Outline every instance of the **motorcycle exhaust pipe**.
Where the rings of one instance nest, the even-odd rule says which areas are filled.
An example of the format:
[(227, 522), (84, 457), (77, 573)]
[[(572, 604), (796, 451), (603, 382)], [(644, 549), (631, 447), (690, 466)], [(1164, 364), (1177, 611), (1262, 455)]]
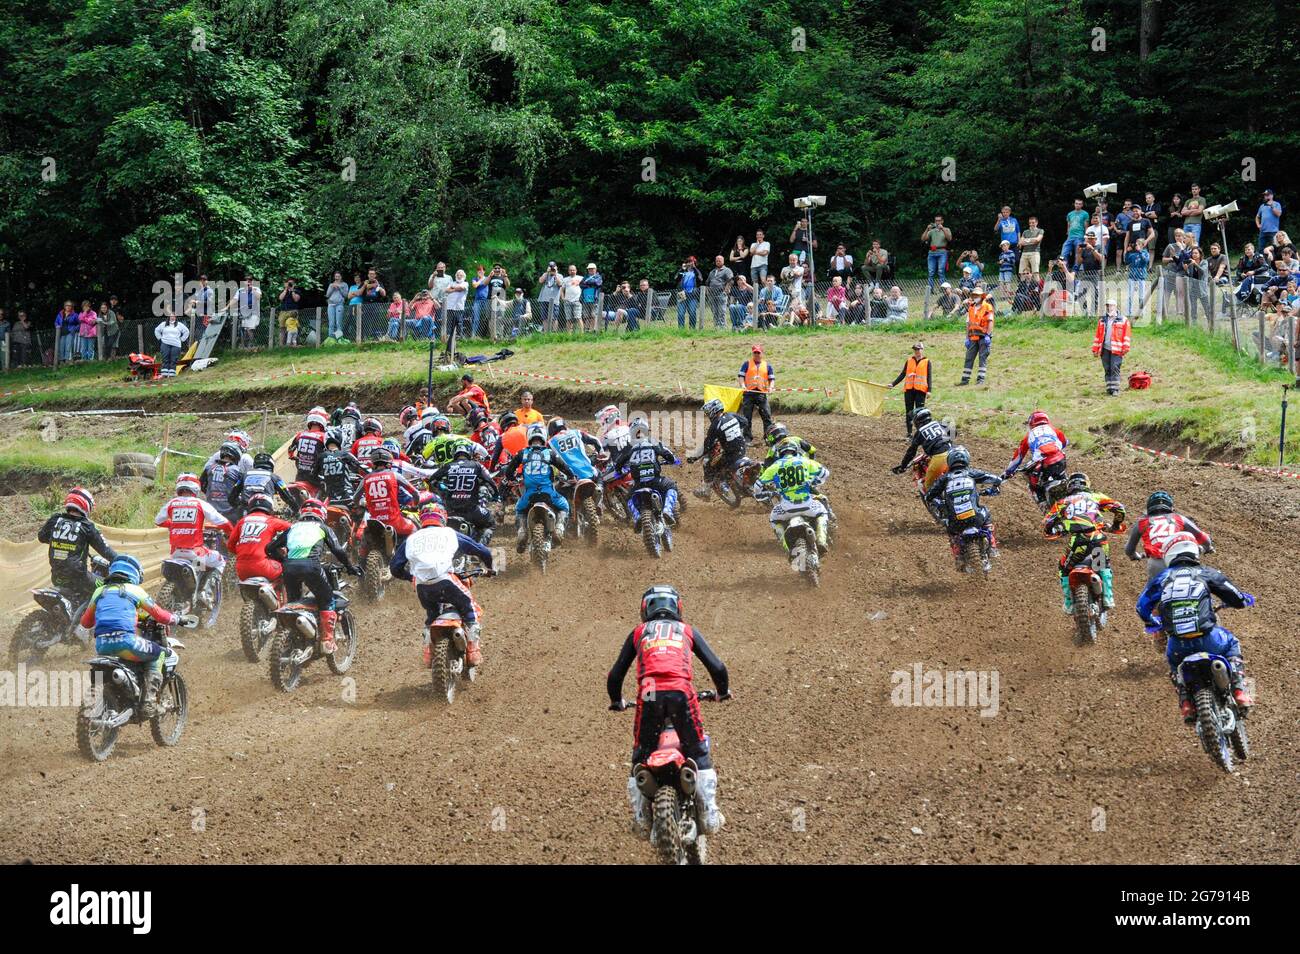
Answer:
[(257, 596), (263, 608), (269, 612), (275, 612), (279, 607), (279, 601), (273, 588), (269, 586), (264, 586), (259, 588)]
[(658, 783), (653, 774), (646, 768), (641, 768), (636, 772), (635, 779), (638, 788), (646, 798), (652, 798), (659, 787)]
[(693, 797), (696, 791), (697, 777), (697, 771), (689, 766), (683, 766), (679, 774), (681, 788), (686, 795)]
[(128, 685), (130, 681), (129, 677), (122, 669), (114, 668), (111, 672), (111, 678), (113, 682), (119, 685)]
[(1216, 686), (1221, 692), (1226, 693), (1229, 691), (1231, 683), (1230, 675), (1227, 667), (1223, 661), (1217, 659), (1212, 661), (1211, 668), (1214, 681)]
[(296, 617), (294, 623), (295, 628), (300, 635), (305, 639), (314, 640), (316, 635), (316, 628), (315, 621), (309, 616), (305, 614), (301, 614)]

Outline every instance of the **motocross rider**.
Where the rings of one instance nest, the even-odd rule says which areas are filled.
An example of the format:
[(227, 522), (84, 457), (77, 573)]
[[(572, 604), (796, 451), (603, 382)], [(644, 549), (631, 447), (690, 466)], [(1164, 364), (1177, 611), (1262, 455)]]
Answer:
[(1122, 504), (1102, 494), (1092, 491), (1086, 473), (1069, 474), (1066, 484), (1066, 494), (1051, 506), (1043, 521), (1044, 533), (1050, 536), (1066, 535), (1071, 549), (1061, 557), (1059, 577), (1063, 596), (1063, 609), (1068, 615), (1074, 611), (1069, 581), (1069, 571), (1079, 555), (1086, 553), (1079, 538), (1090, 539), (1099, 533), (1100, 547), (1106, 558), (1106, 567), (1100, 571), (1104, 590), (1104, 604), (1107, 609), (1114, 608), (1113, 589), (1113, 570), (1109, 562), (1109, 542), (1105, 538), (1106, 525), (1102, 515), (1109, 512), (1112, 516), (1111, 532), (1118, 532), (1125, 521), (1126, 511)]
[(216, 460), (206, 465), (200, 476), (200, 486), (207, 499), (223, 516), (232, 521), (238, 519), (238, 508), (233, 499), (239, 484), (244, 480), (246, 472), (241, 466), (242, 452), (236, 443), (227, 442), (222, 444), (217, 453)]
[(556, 471), (572, 479), (574, 475), (563, 457), (547, 446), (545, 428), (541, 423), (534, 423), (527, 428), (527, 446), (510, 458), (500, 471), (509, 480), (518, 470), (522, 472), (523, 484), (515, 511), (517, 530), (517, 552), (523, 553), (527, 546), (527, 511), (536, 498), (545, 499), (556, 509), (557, 516), (553, 543), (558, 546), (563, 540), (567, 518), (570, 508), (566, 498), (555, 488), (554, 475)]
[(334, 638), (337, 616), (334, 590), (321, 562), (325, 548), (355, 577), (361, 573), (326, 524), (326, 509), (320, 501), (313, 498), (305, 501), (294, 524), (277, 534), (266, 548), (267, 557), (282, 563), (287, 598), (292, 602), (300, 601), (304, 585), (315, 598), (320, 625), (321, 649), (327, 656), (336, 650)]
[(361, 423), (360, 435), (352, 444), (349, 450), (359, 461), (366, 462), (374, 450), (383, 444), (382, 425), (377, 418), (367, 418)]
[(1148, 583), (1137, 603), (1137, 612), (1146, 624), (1148, 634), (1158, 639), (1167, 637), (1166, 657), (1178, 694), (1180, 711), (1186, 721), (1194, 722), (1196, 710), (1184, 687), (1177, 682), (1178, 665), (1187, 656), (1200, 651), (1228, 658), (1233, 698), (1244, 711), (1254, 705), (1245, 685), (1244, 664), (1240, 643), (1232, 633), (1219, 625), (1214, 607), (1214, 597), (1233, 608), (1245, 608), (1256, 604), (1253, 595), (1240, 591), (1220, 570), (1200, 564), (1201, 547), (1190, 532), (1175, 533), (1166, 543), (1160, 555), (1168, 567)]
[(295, 462), (297, 472), (294, 481), (311, 487), (318, 487), (318, 473), (320, 461), (325, 449), (326, 426), (329, 420), (324, 409), (318, 406), (311, 409), (306, 416), (306, 430), (298, 433), (289, 444), (288, 457)]
[(934, 420), (930, 408), (922, 407), (915, 412), (914, 419), (915, 431), (908, 448), (900, 464), (892, 469), (893, 474), (903, 474), (919, 451), (928, 456), (929, 462), (923, 481), (923, 490), (928, 493), (934, 483), (947, 469), (947, 455), (952, 446), (952, 441), (947, 427), (942, 423)]
[(1214, 548), (1210, 537), (1189, 518), (1174, 512), (1172, 495), (1163, 490), (1157, 490), (1148, 497), (1145, 516), (1141, 517), (1133, 526), (1125, 546), (1125, 554), (1132, 560), (1142, 559), (1137, 550), (1140, 544), (1147, 558), (1147, 577), (1149, 582), (1166, 568), (1162, 555), (1163, 549), (1175, 533), (1186, 532), (1191, 534), (1203, 553), (1214, 553)]
[[(684, 622), (680, 596), (672, 586), (654, 585), (641, 598), (640, 623), (628, 635), (606, 680), (611, 711), (622, 711), (630, 706), (622, 697), (622, 684), (632, 663), (636, 662), (637, 697), (631, 760), (633, 772), (658, 748), (660, 734), (670, 720), (678, 735), (685, 756), (694, 760), (697, 767), (696, 803), (699, 826), (707, 835), (717, 832), (726, 821), (717, 804), (718, 776), (711, 759), (709, 739), (701, 722), (698, 699), (693, 682), (692, 655), (700, 658), (714, 683), (720, 702), (732, 698), (727, 669), (695, 627)], [(626, 781), (634, 828), (643, 838), (650, 835), (649, 807), (632, 776)]]
[(178, 476), (175, 486), (175, 496), (162, 505), (155, 517), (155, 526), (168, 528), (171, 557), (187, 560), (205, 569), (219, 573), (224, 569), (225, 559), (219, 550), (209, 550), (204, 543), (204, 531), (207, 526), (228, 532), (232, 523), (206, 500), (199, 497), (200, 483), (197, 476), (184, 472)]
[(289, 522), (275, 515), (272, 498), (262, 493), (255, 493), (247, 499), (247, 511), (229, 531), (227, 548), (235, 556), (236, 572), (239, 580), (243, 581), (253, 577), (262, 577), (274, 582), (282, 576), (282, 564), (267, 557), (266, 548), (273, 538), (291, 526)]
[(329, 428), (326, 439), (326, 449), (321, 458), (319, 472), (323, 493), (326, 499), (342, 506), (350, 506), (355, 502), (363, 474), (362, 463), (347, 450), (342, 449), (343, 439), (337, 428)]
[[(272, 499), (277, 497), (285, 503), (290, 511), (297, 511), (297, 501), (289, 492), (285, 482), (274, 473), (275, 461), (271, 454), (262, 452), (254, 456), (252, 467), (235, 486), (230, 495), (231, 503), (236, 507), (245, 507), (252, 497), (260, 494)], [(326, 447), (329, 444), (327, 435)]]
[(94, 499), (90, 491), (74, 486), (65, 497), (63, 511), (50, 516), (38, 532), (37, 538), (40, 543), (48, 545), (48, 559), (52, 584), (78, 608), (88, 599), (98, 583), (97, 578), (87, 568), (88, 550), (93, 549), (110, 563), (118, 555), (105, 541), (100, 531), (90, 519), (94, 506)]
[(792, 517), (801, 515), (813, 520), (819, 552), (825, 553), (828, 548), (828, 516), (825, 506), (815, 497), (815, 491), (828, 479), (830, 472), (825, 466), (816, 461), (801, 455), (799, 445), (790, 439), (777, 446), (777, 460), (763, 471), (753, 487), (753, 495), (760, 501), (775, 495), (780, 498), (771, 511), (769, 522), (778, 541), (788, 550), (784, 535), (784, 526)]
[(402, 512), (404, 506), (414, 507), (420, 501), (420, 491), (407, 480), (392, 469), (392, 454), (385, 448), (380, 446), (373, 449), (369, 454), (371, 470), (362, 480), (361, 493), (368, 515), (380, 523), (393, 529), (397, 538), (409, 535), (417, 528)]
[[(633, 442), (612, 458), (608, 473), (615, 474), (625, 469), (631, 471), (634, 489), (649, 488), (659, 493), (663, 501), (663, 517), (670, 527), (675, 525), (678, 502), (678, 489), (676, 483), (662, 474), (661, 463), (679, 464), (674, 454), (661, 443), (651, 441), (649, 427), (645, 419), (638, 417), (630, 424), (630, 431)], [(640, 519), (635, 500), (629, 494), (628, 503), (629, 515), (636, 527), (640, 528)]]
[(961, 562), (961, 535), (963, 530), (972, 525), (989, 528), (992, 555), (997, 553), (996, 534), (988, 510), (979, 503), (979, 484), (992, 484), (989, 493), (995, 493), (1003, 480), (1000, 476), (970, 467), (970, 455), (966, 448), (959, 445), (948, 451), (948, 471), (937, 479), (926, 496), (926, 503), (932, 510), (940, 506), (945, 529), (949, 535), (953, 556)]
[[(709, 418), (710, 422), (700, 453), (686, 458), (689, 463), (705, 460), (705, 481), (717, 475), (726, 474), (739, 478), (737, 470), (745, 458), (748, 442), (745, 420), (738, 414), (725, 412), (722, 402), (716, 398), (704, 403), (701, 409)], [(710, 467), (711, 453), (717, 444), (721, 444), (722, 456), (716, 468)], [(708, 499), (710, 492), (708, 486), (695, 489), (695, 495), (702, 499)]]
[(1054, 426), (1045, 412), (1040, 410), (1032, 413), (1026, 422), (1028, 429), (1003, 475), (1004, 480), (1010, 478), (1027, 462), (1028, 486), (1042, 507), (1050, 502), (1044, 499), (1042, 488), (1049, 480), (1065, 477), (1067, 462), (1064, 451), (1070, 445), (1064, 433)]
[(613, 455), (631, 443), (630, 427), (621, 419), (619, 408), (615, 405), (609, 405), (596, 412), (595, 417), (599, 425), (598, 436), (606, 452)]
[(468, 440), (461, 438), (453, 450), (453, 460), (432, 472), (429, 481), (445, 501), (449, 512), (465, 520), (475, 528), (478, 541), (485, 545), (491, 540), (495, 521), (484, 500), (498, 498), (498, 492), (490, 474), (482, 464), (473, 459), (473, 450)]

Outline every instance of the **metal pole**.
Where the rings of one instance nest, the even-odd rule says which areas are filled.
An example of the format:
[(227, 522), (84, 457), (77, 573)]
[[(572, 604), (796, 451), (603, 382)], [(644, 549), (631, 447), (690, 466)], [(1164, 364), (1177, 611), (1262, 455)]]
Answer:
[(1287, 394), (1290, 386), (1284, 385), (1281, 409), (1281, 421), (1279, 441), (1279, 451), (1278, 466), (1280, 470), (1283, 466), (1284, 460), (1287, 410), (1288, 406)]
[(433, 377), (434, 355), (436, 336), (431, 336), (429, 343), (427, 383), (427, 390), (429, 403), (433, 404)]

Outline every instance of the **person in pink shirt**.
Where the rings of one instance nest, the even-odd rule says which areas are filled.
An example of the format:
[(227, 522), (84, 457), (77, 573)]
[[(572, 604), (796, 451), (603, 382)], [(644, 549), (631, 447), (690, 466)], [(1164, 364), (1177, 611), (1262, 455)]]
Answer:
[(841, 323), (847, 310), (847, 290), (840, 275), (834, 275), (831, 285), (827, 291), (827, 317)]
[(81, 311), (78, 316), (79, 324), (79, 334), (80, 356), (82, 360), (95, 360), (97, 351), (96, 344), (99, 320), (97, 313), (92, 309), (90, 300), (83, 300)]
[(428, 338), (432, 337), (435, 324), (435, 315), (437, 308), (437, 303), (427, 289), (421, 289), (411, 303), (408, 321), (408, 332), (413, 337), (419, 337)]
[(388, 325), (386, 337), (390, 340), (397, 340), (401, 322), (407, 313), (407, 304), (400, 294), (395, 291), (387, 311)]

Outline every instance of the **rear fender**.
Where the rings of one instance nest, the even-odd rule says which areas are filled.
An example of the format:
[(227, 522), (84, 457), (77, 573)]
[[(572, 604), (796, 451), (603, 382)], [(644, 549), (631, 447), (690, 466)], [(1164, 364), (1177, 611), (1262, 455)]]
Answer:
[(65, 622), (70, 620), (73, 610), (70, 601), (57, 590), (45, 588), (31, 591), (33, 599), (36, 603), (48, 612), (56, 616), (60, 620)]
[(662, 511), (662, 499), (657, 491), (647, 488), (639, 488), (633, 492), (631, 498), (636, 509), (643, 511), (649, 509), (658, 516)]
[(193, 564), (186, 560), (167, 559), (162, 561), (161, 568), (164, 579), (182, 588), (188, 593), (196, 592), (198, 581), (198, 574)]
[(544, 524), (548, 533), (554, 532), (556, 516), (549, 504), (537, 502), (531, 505), (528, 512), (528, 523), (530, 527), (541, 521)]
[(580, 505), (583, 501), (593, 496), (596, 488), (594, 481), (587, 479), (579, 479), (573, 488), (573, 501), (576, 506)]

